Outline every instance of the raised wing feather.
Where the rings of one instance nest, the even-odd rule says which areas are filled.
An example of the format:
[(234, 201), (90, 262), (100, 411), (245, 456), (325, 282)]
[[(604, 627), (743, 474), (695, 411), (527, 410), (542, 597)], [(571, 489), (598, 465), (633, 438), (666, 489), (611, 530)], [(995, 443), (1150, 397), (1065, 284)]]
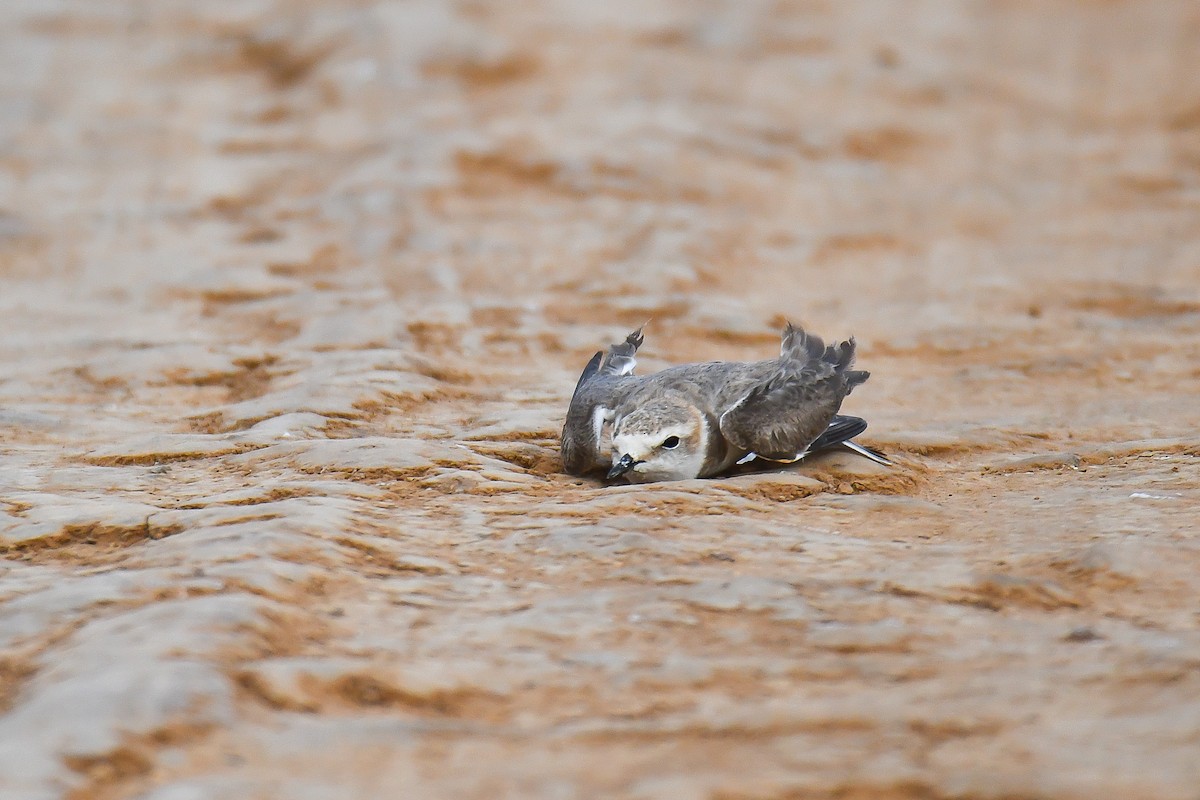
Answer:
[(572, 400), (578, 397), (585, 384), (598, 372), (603, 356), (603, 352), (597, 351), (586, 366), (577, 382), (575, 389), (573, 393)]
[(627, 375), (632, 374), (636, 366), (635, 354), (644, 341), (641, 327), (628, 335), (622, 343), (611, 345), (599, 366), (600, 372), (613, 375)]
[(779, 460), (790, 460), (807, 450), (809, 445), (825, 431), (840, 405), (844, 392), (830, 379), (834, 375), (819, 376), (811, 372), (784, 370), (754, 388), (734, 406), (721, 416), (719, 424), (722, 435), (737, 448), (754, 452), (765, 458)]
[(764, 380), (752, 388), (720, 417), (719, 425), (722, 434), (728, 442), (737, 448), (753, 452), (767, 459), (792, 460), (807, 451), (812, 444), (826, 433), (852, 386), (865, 380), (867, 374), (851, 371), (855, 350), (853, 340), (826, 347), (821, 340), (790, 324), (784, 333), (781, 357), (777, 369)]
[(610, 346), (607, 352), (597, 352), (582, 372), (573, 394), (561, 436), (561, 456), (564, 468), (570, 474), (580, 475), (608, 466), (601, 450), (601, 435), (605, 422), (611, 419), (612, 412), (630, 382), (638, 380), (630, 376), (636, 365), (635, 354), (645, 339), (640, 328), (627, 336), (623, 342)]

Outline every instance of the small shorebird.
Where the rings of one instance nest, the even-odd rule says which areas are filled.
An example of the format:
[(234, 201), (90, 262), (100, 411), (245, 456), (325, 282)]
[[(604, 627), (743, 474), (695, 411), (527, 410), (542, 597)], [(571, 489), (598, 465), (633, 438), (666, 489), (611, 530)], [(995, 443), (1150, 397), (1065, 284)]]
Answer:
[[(580, 377), (569, 408), (560, 446), (566, 472), (578, 475), (605, 469), (609, 480), (623, 476), (635, 483), (713, 476), (754, 459), (786, 463), (796, 462), (809, 453), (840, 445), (880, 463), (890, 465), (881, 455), (850, 441), (868, 427), (864, 419), (837, 414), (846, 395), (869, 377), (869, 372), (851, 369), (856, 351), (853, 338), (827, 347), (821, 339), (789, 323), (783, 331), (780, 358), (756, 362), (710, 362), (672, 367), (648, 376), (634, 376), (635, 354), (644, 341), (641, 327), (606, 352), (597, 352)], [(611, 460), (606, 456), (602, 438), (611, 422)]]

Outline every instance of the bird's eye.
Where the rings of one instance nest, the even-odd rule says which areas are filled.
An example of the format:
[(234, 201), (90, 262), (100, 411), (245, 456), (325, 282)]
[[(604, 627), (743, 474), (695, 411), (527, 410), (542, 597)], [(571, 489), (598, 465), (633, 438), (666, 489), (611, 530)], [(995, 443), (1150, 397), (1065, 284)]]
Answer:
[(661, 446), (666, 449), (675, 449), (680, 443), (680, 438), (677, 436), (670, 436), (662, 442)]

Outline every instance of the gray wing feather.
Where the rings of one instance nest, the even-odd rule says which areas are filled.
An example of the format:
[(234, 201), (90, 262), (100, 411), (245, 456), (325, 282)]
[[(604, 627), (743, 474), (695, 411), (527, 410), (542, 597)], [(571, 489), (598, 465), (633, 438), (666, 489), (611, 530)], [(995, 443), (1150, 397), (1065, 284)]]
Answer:
[(611, 345), (608, 350), (599, 367), (600, 373), (619, 376), (632, 374), (636, 366), (635, 354), (644, 341), (643, 329), (639, 328), (628, 335), (622, 343)]
[(854, 358), (855, 343), (850, 340), (826, 347), (821, 339), (789, 324), (783, 335), (782, 354), (777, 367), (765, 380), (754, 386), (721, 416), (719, 424), (722, 435), (735, 447), (754, 452), (767, 459), (788, 460), (803, 452), (826, 431), (853, 385), (865, 379), (865, 374), (850, 371)]
[(584, 386), (599, 369), (604, 354), (598, 350), (586, 366), (577, 383), (571, 400), (573, 400), (577, 397)]
[(871, 374), (867, 371), (850, 369), (854, 362), (856, 347), (855, 339), (851, 337), (846, 341), (829, 345), (822, 357), (824, 361), (835, 364), (836, 370), (843, 374), (847, 385), (846, 394), (850, 393), (855, 387), (865, 382)]
[(810, 444), (809, 451), (814, 453), (846, 442), (864, 432), (868, 426), (866, 421), (858, 417), (839, 415), (834, 416), (828, 427)]
[(623, 342), (610, 346), (606, 353), (597, 352), (584, 369), (574, 391), (560, 440), (560, 450), (564, 468), (570, 474), (580, 475), (608, 466), (601, 452), (600, 434), (604, 419), (626, 393), (632, 384), (641, 380), (631, 376), (636, 364), (635, 354), (644, 340), (641, 327), (627, 336)]

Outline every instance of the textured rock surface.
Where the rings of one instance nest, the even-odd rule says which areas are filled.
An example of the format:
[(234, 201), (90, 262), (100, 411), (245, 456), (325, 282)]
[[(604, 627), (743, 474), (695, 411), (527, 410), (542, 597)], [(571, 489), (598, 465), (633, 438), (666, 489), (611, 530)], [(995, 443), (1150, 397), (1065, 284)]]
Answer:
[[(1097, 798), (1195, 800), (1200, 782), (1200, 370), (1200, 11), (1193, 2), (947, 4), (778, 2), (102, 2), (9, 0), (0, 10), (0, 796), (18, 798), (205, 800), (220, 798)], [(829, 336), (855, 334), (872, 379), (846, 406), (872, 420), (865, 440), (894, 456), (895, 470), (836, 454), (786, 469), (651, 487), (609, 487), (559, 474), (556, 438), (570, 390), (592, 351), (652, 317), (643, 366), (771, 354), (787, 315)]]

